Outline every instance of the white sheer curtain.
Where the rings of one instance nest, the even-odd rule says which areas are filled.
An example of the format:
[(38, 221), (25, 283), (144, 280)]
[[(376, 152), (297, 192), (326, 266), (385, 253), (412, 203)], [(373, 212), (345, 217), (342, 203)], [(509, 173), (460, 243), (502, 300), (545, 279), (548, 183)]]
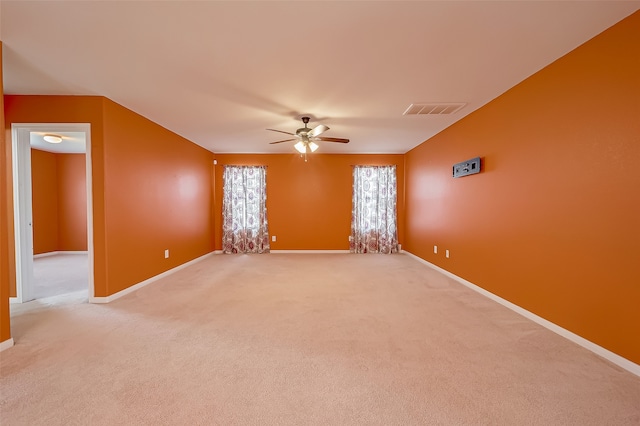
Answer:
[(270, 251), (266, 204), (266, 166), (224, 166), (223, 183), (223, 230), (222, 241), (223, 253), (264, 253)]
[(353, 194), (350, 251), (354, 253), (394, 253), (398, 251), (397, 225), (397, 215), (396, 211), (397, 193), (396, 166), (353, 166)]

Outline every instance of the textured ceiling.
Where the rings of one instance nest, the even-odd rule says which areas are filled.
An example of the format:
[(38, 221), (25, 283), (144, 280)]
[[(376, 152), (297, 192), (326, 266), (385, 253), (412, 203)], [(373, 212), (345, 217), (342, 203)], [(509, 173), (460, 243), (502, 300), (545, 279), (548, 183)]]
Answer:
[[(542, 1), (352, 2), (140, 1), (136, 2), (18, 1), (0, 1), (0, 35), (3, 45), (5, 94), (80, 94), (105, 96), (214, 152), (294, 152), (291, 144), (268, 145), (287, 136), (264, 129), (273, 128), (292, 132), (302, 125), (298, 118), (305, 113), (312, 117), (310, 127), (323, 123), (331, 128), (322, 136), (352, 139), (350, 144), (323, 143), (319, 152), (350, 153), (404, 153), (483, 105), (542, 68), (640, 8), (640, 1)], [(467, 103), (462, 109), (451, 115), (402, 116), (410, 103)]]

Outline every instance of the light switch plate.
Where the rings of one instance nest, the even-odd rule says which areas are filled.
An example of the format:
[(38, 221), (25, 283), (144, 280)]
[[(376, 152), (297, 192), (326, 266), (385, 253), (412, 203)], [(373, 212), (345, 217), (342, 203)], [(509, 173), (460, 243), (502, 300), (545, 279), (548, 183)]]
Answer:
[(453, 165), (453, 177), (456, 178), (474, 174), (480, 173), (481, 165), (481, 161), (480, 156), (463, 162), (461, 162)]

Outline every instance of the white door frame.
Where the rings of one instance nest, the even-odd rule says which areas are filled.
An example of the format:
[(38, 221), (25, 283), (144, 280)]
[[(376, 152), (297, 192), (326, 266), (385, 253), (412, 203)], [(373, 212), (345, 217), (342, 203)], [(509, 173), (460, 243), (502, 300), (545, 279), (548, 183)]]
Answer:
[(86, 143), (86, 177), (87, 199), (88, 281), (89, 301), (94, 295), (94, 279), (93, 266), (94, 262), (93, 235), (92, 180), (91, 155), (91, 127), (89, 123), (19, 123), (12, 126), (12, 158), (15, 244), (16, 276), (16, 297), (9, 298), (12, 303), (23, 303), (34, 299), (33, 266), (32, 192), (30, 132), (84, 132)]

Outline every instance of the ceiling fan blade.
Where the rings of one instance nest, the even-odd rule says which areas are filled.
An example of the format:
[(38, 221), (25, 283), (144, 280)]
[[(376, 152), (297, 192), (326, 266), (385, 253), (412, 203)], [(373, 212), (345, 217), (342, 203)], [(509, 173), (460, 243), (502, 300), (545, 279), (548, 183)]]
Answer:
[(286, 139), (288, 140), (283, 140), (272, 142), (269, 143), (271, 144), (276, 144), (280, 143), (294, 141), (298, 139)]
[(317, 137), (316, 140), (318, 140), (326, 142), (332, 142), (345, 143), (349, 143), (349, 139), (338, 138), (326, 137)]
[(309, 137), (313, 137), (317, 136), (326, 131), (330, 128), (324, 125), (321, 124), (316, 127), (309, 133), (308, 134)]
[(266, 129), (266, 130), (282, 133), (292, 135), (296, 135), (293, 133), (272, 129)]

